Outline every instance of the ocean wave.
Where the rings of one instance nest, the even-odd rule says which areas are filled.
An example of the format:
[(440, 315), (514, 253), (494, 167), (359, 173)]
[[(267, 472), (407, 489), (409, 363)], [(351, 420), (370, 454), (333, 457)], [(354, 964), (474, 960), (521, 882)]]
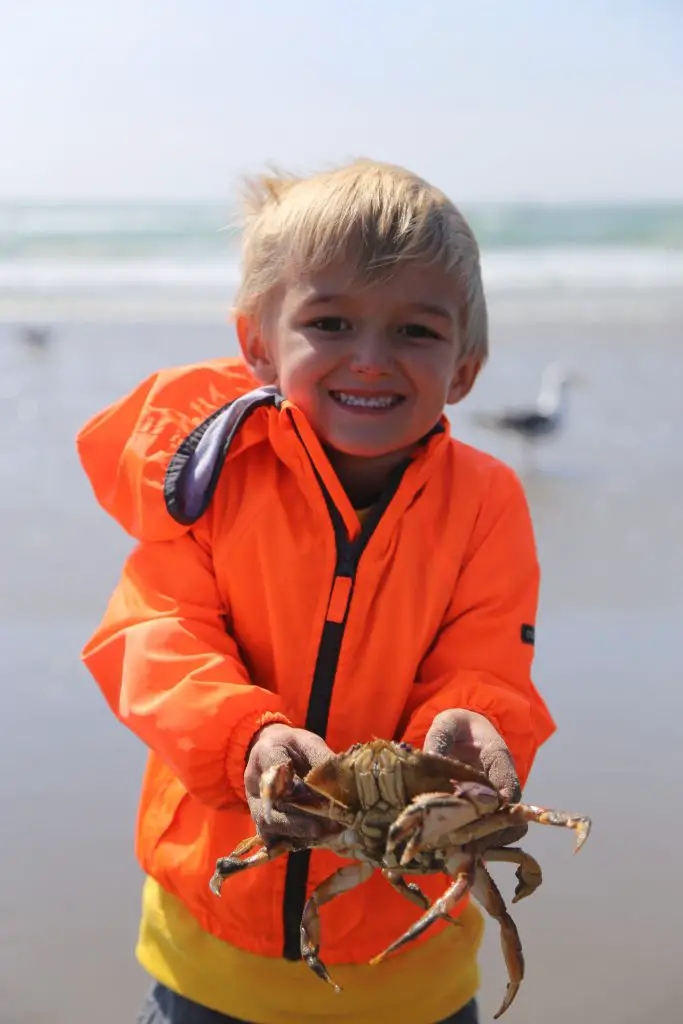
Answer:
[(554, 290), (651, 289), (683, 287), (683, 251), (662, 249), (656, 250), (630, 248), (576, 249), (559, 249), (531, 250), (522, 249), (482, 253), (482, 271), (487, 291), (549, 289)]
[[(614, 249), (564, 249), (518, 250), (482, 252), (482, 271), (487, 292), (512, 291), (617, 289), (640, 290), (683, 288), (683, 252), (662, 250)], [(172, 290), (231, 293), (237, 285), (238, 268), (235, 260), (182, 261), (178, 260), (94, 260), (0, 259), (0, 289), (6, 293), (42, 293), (167, 291)]]
[[(76, 258), (111, 259), (134, 257), (175, 259), (192, 255), (198, 259), (234, 255), (239, 239), (233, 220), (234, 213), (226, 204), (196, 203), (157, 204), (141, 203), (0, 203), (0, 258)], [(462, 205), (483, 250), (542, 250), (565, 247), (587, 249), (614, 248), (665, 249), (683, 251), (683, 203), (593, 204), (477, 204)]]
[(94, 262), (34, 260), (0, 260), (0, 288), (9, 291), (67, 291), (149, 289), (225, 290), (235, 286), (237, 279), (235, 264), (214, 262), (146, 261), (104, 261)]

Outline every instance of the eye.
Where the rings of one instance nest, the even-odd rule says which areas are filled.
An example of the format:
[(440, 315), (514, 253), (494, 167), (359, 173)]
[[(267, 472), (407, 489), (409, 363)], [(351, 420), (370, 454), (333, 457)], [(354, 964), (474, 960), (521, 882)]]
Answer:
[(338, 316), (328, 316), (315, 319), (310, 322), (308, 326), (325, 333), (338, 333), (350, 329), (350, 324), (348, 320)]
[(421, 339), (419, 338), (438, 339), (442, 336), (437, 331), (423, 324), (415, 323), (410, 323), (402, 326), (399, 330), (400, 333), (410, 338)]

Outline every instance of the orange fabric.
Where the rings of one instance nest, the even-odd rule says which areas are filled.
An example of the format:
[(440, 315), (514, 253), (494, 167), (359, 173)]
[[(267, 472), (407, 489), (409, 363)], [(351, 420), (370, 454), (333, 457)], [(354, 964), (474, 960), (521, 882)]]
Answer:
[[(178, 524), (166, 511), (162, 489), (166, 467), (186, 435), (216, 409), (254, 385), (234, 361), (219, 361), (159, 373), (86, 425), (77, 442), (81, 460), (101, 504), (140, 542), (130, 556), (102, 622), (82, 654), (114, 713), (151, 749), (137, 819), (137, 851), (143, 869), (185, 904), (204, 930), (254, 954), (282, 956), (282, 910), (286, 857), (232, 878), (219, 900), (207, 888), (216, 861), (254, 831), (242, 789), (245, 754), (254, 732), (267, 720), (304, 725), (322, 630), (332, 602), (338, 617), (341, 598), (334, 597), (336, 543), (316, 469), (353, 538), (361, 525), (312, 430), (296, 407), (258, 408), (242, 425), (231, 446), (209, 509), (192, 528)], [(348, 603), (325, 740), (336, 751), (377, 736), (405, 738), (420, 745), (435, 713), (450, 707), (465, 707), (488, 716), (505, 738), (524, 784), (538, 748), (555, 727), (530, 678), (533, 648), (521, 641), (521, 626), (536, 621), (538, 570), (532, 528), (523, 489), (509, 467), (450, 438), (446, 425), (414, 458), (361, 557)], [(414, 908), (377, 874), (369, 882), (324, 907), (322, 955), (328, 963), (364, 963), (415, 919)], [(339, 866), (338, 858), (324, 850), (311, 856), (308, 892)], [(419, 880), (431, 899), (443, 891), (443, 878)], [(383, 911), (365, 928), (377, 900)]]

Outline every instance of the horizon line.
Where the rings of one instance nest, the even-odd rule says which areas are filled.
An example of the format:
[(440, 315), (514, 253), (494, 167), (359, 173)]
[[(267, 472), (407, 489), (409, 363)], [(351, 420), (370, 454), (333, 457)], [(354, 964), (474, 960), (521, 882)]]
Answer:
[[(663, 196), (641, 195), (614, 197), (595, 196), (591, 197), (501, 197), (495, 198), (476, 197), (452, 199), (457, 205), (520, 206), (547, 207), (578, 206), (592, 207), (654, 206), (662, 207), (683, 205), (683, 193), (679, 196)], [(76, 204), (84, 206), (106, 204), (153, 205), (161, 206), (172, 205), (208, 206), (233, 205), (238, 202), (237, 197), (213, 197), (173, 196), (158, 197), (142, 195), (133, 196), (115, 195), (87, 196), (46, 196), (7, 194), (0, 193), (0, 204), (33, 205), (59, 205)]]

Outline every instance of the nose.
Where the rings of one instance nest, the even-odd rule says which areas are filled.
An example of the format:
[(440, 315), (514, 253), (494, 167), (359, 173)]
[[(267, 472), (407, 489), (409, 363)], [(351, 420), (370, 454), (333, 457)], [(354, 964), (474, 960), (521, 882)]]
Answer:
[(381, 331), (369, 330), (362, 331), (357, 337), (350, 358), (350, 368), (356, 373), (375, 377), (387, 376), (392, 372), (393, 356), (391, 342)]

